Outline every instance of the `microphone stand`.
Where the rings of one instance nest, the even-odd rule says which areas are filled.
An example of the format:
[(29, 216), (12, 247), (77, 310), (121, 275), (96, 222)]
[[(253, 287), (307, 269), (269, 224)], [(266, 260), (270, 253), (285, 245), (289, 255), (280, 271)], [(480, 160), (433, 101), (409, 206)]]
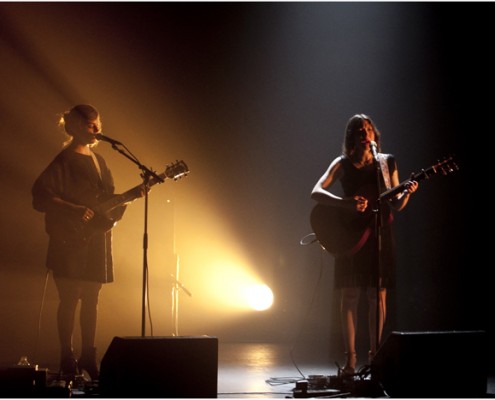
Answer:
[(172, 219), (173, 223), (173, 252), (175, 259), (175, 276), (172, 274), (169, 275), (173, 283), (171, 292), (172, 298), (172, 308), (171, 312), (174, 329), (173, 336), (179, 336), (179, 293), (181, 289), (190, 297), (192, 297), (192, 293), (179, 281), (180, 271), (180, 259), (179, 255), (176, 250), (176, 236), (175, 199), (172, 201), (173, 209)]
[(377, 194), (376, 206), (373, 211), (374, 215), (374, 230), (376, 241), (376, 260), (375, 258), (376, 266), (376, 302), (375, 319), (376, 317), (375, 326), (375, 340), (376, 346), (375, 355), (378, 350), (380, 342), (380, 326), (379, 322), (380, 310), (380, 294), (381, 278), (380, 280), (382, 241), (381, 233), (382, 223), (382, 206), (380, 194), (381, 192), (381, 179), (382, 173), (379, 159), (375, 147), (371, 146), (376, 172), (376, 182)]
[[(152, 177), (162, 183), (165, 181), (153, 171), (142, 164), (130, 151), (126, 146), (119, 142), (112, 143), (112, 148), (136, 164), (141, 171), (141, 177), (142, 177), (145, 190), (144, 230), (143, 239), (143, 265), (142, 310), (141, 335), (143, 337), (145, 336), (146, 326), (145, 321), (147, 298), (148, 268), (147, 258), (148, 240), (148, 184), (151, 177)], [(123, 146), (128, 153), (127, 153), (122, 149), (116, 146), (119, 145)]]
[(174, 327), (174, 331), (173, 336), (179, 336), (179, 332), (178, 328), (179, 322), (179, 292), (181, 289), (190, 297), (192, 296), (191, 292), (178, 280), (180, 269), (179, 255), (176, 255), (176, 275), (170, 274), (173, 283), (172, 290), (172, 318)]

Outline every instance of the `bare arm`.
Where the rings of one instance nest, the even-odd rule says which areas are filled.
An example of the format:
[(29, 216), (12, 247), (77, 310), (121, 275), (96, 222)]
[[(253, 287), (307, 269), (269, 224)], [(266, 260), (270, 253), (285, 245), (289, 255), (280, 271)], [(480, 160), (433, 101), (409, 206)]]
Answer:
[(330, 192), (329, 189), (343, 176), (343, 168), (341, 162), (341, 157), (337, 157), (330, 165), (328, 169), (318, 181), (314, 187), (311, 194), (311, 198), (319, 203), (331, 206), (340, 207), (361, 212), (365, 211), (368, 202), (367, 199), (361, 196), (347, 197), (340, 197)]

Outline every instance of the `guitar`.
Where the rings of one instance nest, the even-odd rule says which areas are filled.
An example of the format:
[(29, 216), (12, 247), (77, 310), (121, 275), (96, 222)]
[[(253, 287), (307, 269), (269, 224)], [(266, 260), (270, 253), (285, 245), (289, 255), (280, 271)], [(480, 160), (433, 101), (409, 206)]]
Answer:
[[(313, 209), (310, 216), (310, 222), (317, 239), (324, 248), (335, 257), (351, 256), (361, 249), (372, 233), (373, 229), (373, 211), (362, 213), (352, 210), (320, 204), (317, 204)], [(375, 204), (379, 201), (388, 201), (406, 189), (406, 185), (409, 181), (413, 180), (418, 182), (439, 173), (446, 175), (459, 169), (452, 156), (412, 175), (395, 187), (388, 190), (380, 194)], [(394, 216), (390, 213), (386, 217), (385, 223), (391, 223)], [(373, 206), (368, 206), (367, 210), (373, 210)]]
[[(80, 238), (88, 239), (96, 233), (103, 233), (108, 231), (116, 225), (117, 221), (121, 219), (125, 210), (126, 204), (142, 196), (143, 183), (132, 188), (121, 194), (114, 195), (90, 207), (95, 213), (92, 219), (87, 222), (79, 221), (72, 221), (72, 228)], [(187, 175), (190, 171), (184, 161), (177, 161), (174, 163), (167, 165), (165, 171), (158, 176), (161, 180), (152, 177), (148, 182), (148, 189), (157, 183), (161, 183), (167, 179), (172, 179), (175, 181)]]

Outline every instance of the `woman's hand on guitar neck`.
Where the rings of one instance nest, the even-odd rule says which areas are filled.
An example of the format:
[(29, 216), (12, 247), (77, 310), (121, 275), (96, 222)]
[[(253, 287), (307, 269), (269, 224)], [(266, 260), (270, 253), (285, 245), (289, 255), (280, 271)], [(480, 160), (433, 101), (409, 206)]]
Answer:
[(419, 187), (419, 183), (417, 181), (411, 180), (405, 184), (405, 189), (404, 194), (411, 194), (415, 192), (418, 188)]

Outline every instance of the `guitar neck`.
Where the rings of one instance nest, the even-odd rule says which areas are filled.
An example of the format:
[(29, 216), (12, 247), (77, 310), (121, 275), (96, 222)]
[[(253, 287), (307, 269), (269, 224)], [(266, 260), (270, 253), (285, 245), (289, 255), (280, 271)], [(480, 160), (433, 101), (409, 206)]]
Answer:
[(416, 174), (412, 174), (411, 177), (405, 180), (398, 185), (382, 193), (379, 197), (380, 200), (388, 200), (405, 190), (406, 184), (412, 180), (419, 182), (420, 181), (428, 178), (436, 173), (436, 169), (434, 167), (430, 167)]
[[(96, 211), (101, 214), (104, 214), (118, 207), (134, 200), (141, 197), (141, 189), (143, 184), (140, 184), (132, 188), (121, 194), (115, 195), (99, 204)], [(148, 187), (150, 187), (161, 181), (153, 178), (148, 181)], [(157, 175), (164, 181), (167, 177), (165, 173), (161, 173), (163, 174)]]

